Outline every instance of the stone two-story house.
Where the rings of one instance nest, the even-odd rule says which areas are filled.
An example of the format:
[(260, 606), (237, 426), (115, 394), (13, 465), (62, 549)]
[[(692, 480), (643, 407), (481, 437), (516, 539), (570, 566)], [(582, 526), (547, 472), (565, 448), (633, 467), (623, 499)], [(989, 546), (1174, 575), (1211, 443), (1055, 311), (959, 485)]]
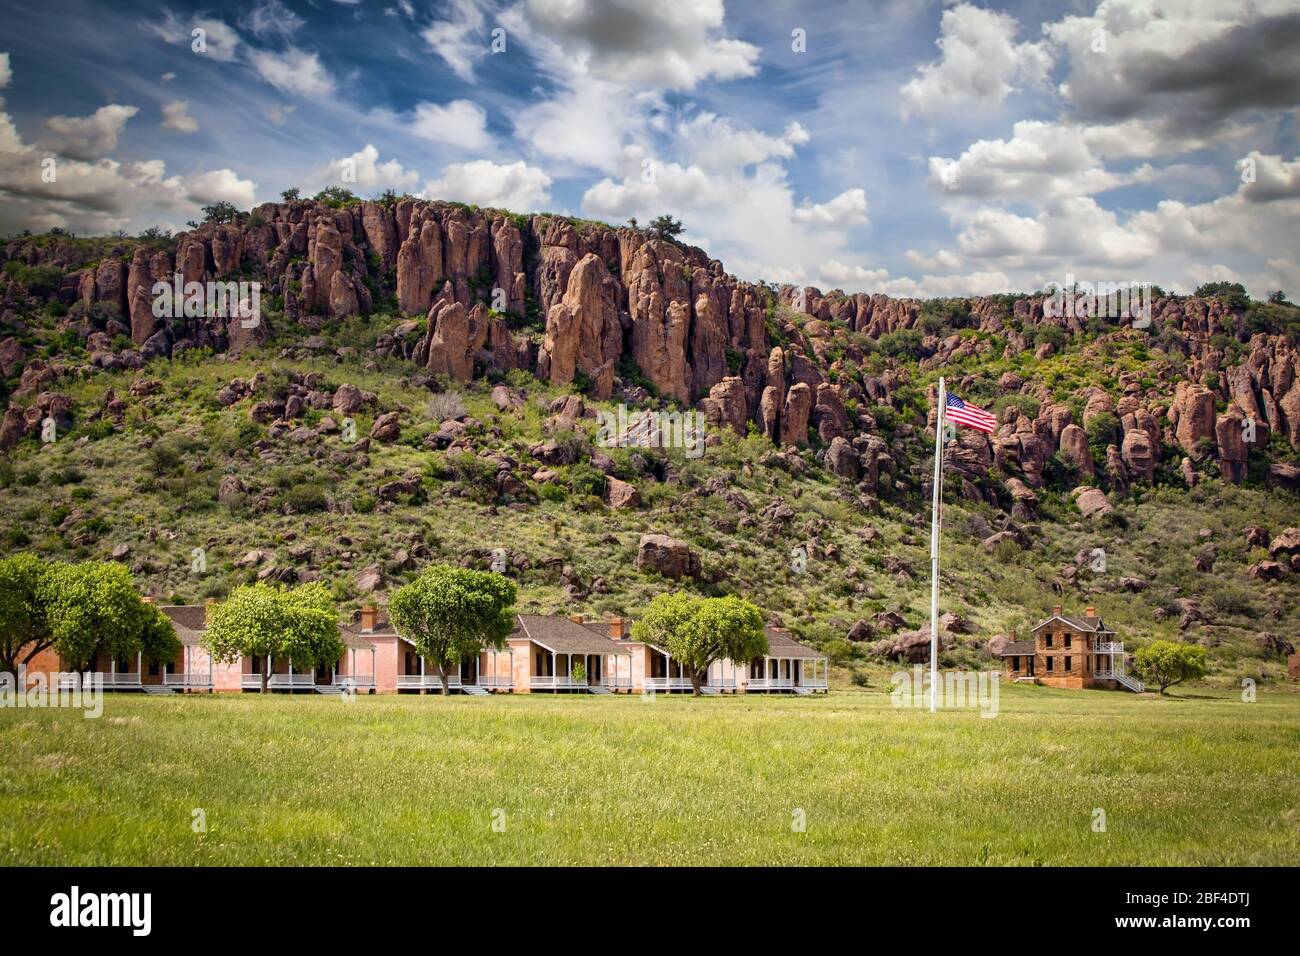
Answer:
[(1076, 689), (1096, 687), (1114, 689), (1122, 688), (1140, 693), (1144, 688), (1142, 682), (1127, 674), (1127, 661), (1123, 644), (1115, 640), (1116, 635), (1090, 605), (1082, 617), (1065, 616), (1061, 606), (1055, 606), (1050, 617), (1033, 628), (1031, 640), (1010, 641), (1001, 651), (1006, 679)]

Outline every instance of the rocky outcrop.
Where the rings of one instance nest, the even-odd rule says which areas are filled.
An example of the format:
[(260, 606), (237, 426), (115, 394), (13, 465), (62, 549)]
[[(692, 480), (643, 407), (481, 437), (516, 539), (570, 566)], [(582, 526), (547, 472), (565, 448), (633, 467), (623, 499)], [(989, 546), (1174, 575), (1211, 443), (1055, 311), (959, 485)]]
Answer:
[(1082, 476), (1091, 477), (1095, 475), (1095, 466), (1084, 428), (1072, 423), (1065, 425), (1060, 434), (1059, 451), (1064, 459)]
[(1176, 439), (1187, 455), (1196, 460), (1204, 456), (1205, 450), (1204, 442), (1214, 443), (1215, 435), (1215, 408), (1214, 393), (1205, 387), (1184, 381), (1177, 384), (1173, 402), (1169, 410), (1169, 420), (1174, 427)]
[(743, 436), (746, 432), (749, 415), (748, 411), (746, 391), (743, 379), (733, 376), (723, 379), (711, 388), (707, 397), (699, 401), (698, 407), (712, 426), (729, 428)]
[(700, 570), (700, 563), (697, 555), (686, 543), (662, 534), (645, 534), (640, 538), (635, 565), (638, 570), (653, 570), (668, 578), (675, 579), (686, 577), (698, 577)]
[(619, 286), (600, 258), (589, 253), (579, 261), (570, 272), (565, 295), (548, 311), (545, 338), (538, 355), (538, 375), (558, 385), (567, 385), (574, 380), (575, 373), (580, 372), (589, 378), (596, 398), (608, 398), (612, 392), (615, 368), (622, 351), (622, 332), (618, 310)]

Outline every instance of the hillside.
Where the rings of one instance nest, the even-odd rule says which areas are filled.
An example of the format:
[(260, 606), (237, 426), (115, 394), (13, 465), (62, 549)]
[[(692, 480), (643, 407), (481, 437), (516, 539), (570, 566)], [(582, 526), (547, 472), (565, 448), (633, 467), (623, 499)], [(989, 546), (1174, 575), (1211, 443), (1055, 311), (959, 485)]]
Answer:
[[(1131, 319), (1049, 318), (1040, 294), (920, 301), (741, 282), (703, 251), (634, 228), (391, 197), (391, 201), (276, 203), (181, 235), (84, 239), (51, 233), (4, 241), (0, 366), (7, 409), (0, 430), (0, 549), (124, 560), (149, 591), (172, 602), (219, 598), (243, 580), (324, 580), (349, 607), (389, 590), (431, 560), (487, 566), (504, 556), (527, 609), (632, 615), (667, 586), (743, 594), (855, 672), (924, 651), (915, 634), (928, 616), (929, 410), (940, 373), (957, 394), (998, 414), (994, 437), (962, 428), (948, 452), (943, 595), (947, 663), (988, 664), (988, 647), (1056, 605), (1094, 604), (1131, 646), (1157, 636), (1205, 643), (1218, 681), (1280, 676), (1299, 615), (1300, 526), (1300, 309), (1236, 297), (1156, 296), (1150, 328), (1131, 329)], [(711, 423), (706, 451), (599, 447), (596, 411), (628, 408), (699, 408)], [(238, 319), (154, 317), (151, 287), (179, 272), (185, 281), (254, 280), (263, 283), (261, 323), (245, 329)], [(676, 583), (636, 560), (645, 533), (665, 534), (688, 543), (700, 566)], [(55, 420), (57, 440), (41, 442), (44, 419)]]

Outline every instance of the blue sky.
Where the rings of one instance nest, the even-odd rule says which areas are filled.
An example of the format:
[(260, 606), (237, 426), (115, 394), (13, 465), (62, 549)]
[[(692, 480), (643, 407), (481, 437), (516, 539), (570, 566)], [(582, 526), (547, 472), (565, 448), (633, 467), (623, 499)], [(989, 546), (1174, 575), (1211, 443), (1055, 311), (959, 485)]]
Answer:
[(1207, 279), (1243, 280), (1254, 294), (1300, 287), (1295, 254), (1300, 195), (1296, 123), (1300, 101), (1300, 0), (1084, 0), (993, 5), (937, 2), (800, 3), (693, 0), (531, 0), (428, 2), (413, 0), (254, 0), (231, 4), (65, 2), (48, 8), (0, 0), (7, 36), (0, 40), (0, 232), (63, 226), (84, 233), (183, 225), (203, 203), (225, 198), (246, 209), (292, 185), (311, 191), (337, 183), (369, 196), (386, 188), (525, 211), (550, 210), (618, 223), (668, 212), (684, 220), (687, 235), (742, 277), (907, 296), (1037, 289), (1052, 280), (1149, 281), (1184, 291)]

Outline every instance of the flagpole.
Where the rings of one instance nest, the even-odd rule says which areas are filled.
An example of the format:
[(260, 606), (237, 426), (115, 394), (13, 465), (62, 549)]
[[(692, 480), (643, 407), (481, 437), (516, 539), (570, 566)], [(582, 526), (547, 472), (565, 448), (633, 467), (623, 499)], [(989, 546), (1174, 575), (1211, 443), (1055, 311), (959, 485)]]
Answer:
[(946, 390), (944, 378), (940, 376), (938, 390), (933, 488), (931, 544), (932, 579), (931, 596), (931, 619), (930, 623), (931, 639), (930, 657), (931, 671), (930, 707), (932, 713), (936, 711), (937, 697), (937, 667), (938, 645), (937, 627), (939, 582), (939, 553), (940, 521), (939, 512), (941, 500), (942, 465), (946, 404)]

